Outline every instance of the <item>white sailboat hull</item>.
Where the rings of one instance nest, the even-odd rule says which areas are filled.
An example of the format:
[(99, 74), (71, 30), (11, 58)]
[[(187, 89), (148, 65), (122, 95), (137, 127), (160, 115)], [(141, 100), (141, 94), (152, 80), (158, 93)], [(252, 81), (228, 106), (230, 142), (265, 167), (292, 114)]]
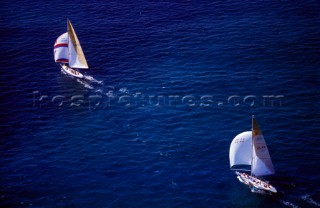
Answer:
[(255, 177), (251, 176), (247, 174), (241, 173), (237, 171), (234, 173), (236, 173), (238, 180), (242, 183), (251, 187), (253, 187), (259, 190), (265, 191), (271, 193), (277, 193), (277, 191), (275, 187), (274, 187), (266, 181), (264, 181)]
[(80, 78), (84, 78), (84, 75), (77, 71), (71, 68), (64, 64), (60, 64), (60, 67), (62, 71), (69, 75), (73, 77)]
[(239, 176), (237, 176), (237, 177), (240, 182), (246, 184), (244, 185), (249, 185), (249, 183), (245, 180), (244, 180)]

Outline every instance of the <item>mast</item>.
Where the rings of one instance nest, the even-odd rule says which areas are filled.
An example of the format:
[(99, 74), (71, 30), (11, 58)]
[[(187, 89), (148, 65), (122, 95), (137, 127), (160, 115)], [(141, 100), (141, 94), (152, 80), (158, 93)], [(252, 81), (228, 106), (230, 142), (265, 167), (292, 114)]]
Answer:
[[(68, 24), (70, 22), (69, 18), (67, 18), (67, 30), (68, 38), (67, 39), (68, 49), (69, 51), (69, 35), (70, 37)], [(68, 50), (68, 58), (70, 58), (70, 54)]]
[(253, 140), (254, 132), (253, 125), (254, 115), (252, 115), (252, 135), (251, 139), (252, 137), (251, 146), (251, 170), (250, 174), (252, 177), (252, 171), (253, 163), (252, 165), (253, 161)]

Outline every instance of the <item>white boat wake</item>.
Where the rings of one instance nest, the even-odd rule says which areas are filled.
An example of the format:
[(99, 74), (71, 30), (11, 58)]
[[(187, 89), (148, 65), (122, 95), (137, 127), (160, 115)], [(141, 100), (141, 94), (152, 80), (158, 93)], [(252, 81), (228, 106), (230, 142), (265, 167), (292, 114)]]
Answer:
[(103, 85), (103, 81), (96, 80), (94, 77), (88, 75), (84, 75), (84, 79), (85, 79), (89, 81)]
[(120, 88), (119, 91), (121, 93), (129, 94), (129, 90), (128, 89), (124, 87), (125, 88)]
[(89, 89), (93, 89), (95, 88), (88, 83), (80, 79), (76, 79), (78, 83), (82, 84), (85, 88)]
[(285, 200), (280, 200), (281, 203), (286, 206), (293, 208), (300, 208), (300, 207), (291, 202), (283, 201)]
[(98, 89), (94, 91), (97, 93), (99, 93), (103, 94), (103, 90), (102, 89)]
[(302, 199), (309, 203), (310, 204), (311, 204), (317, 207), (320, 207), (320, 203), (315, 201), (316, 200), (312, 199), (310, 195), (308, 194), (304, 195), (300, 198)]
[[(294, 199), (294, 203), (292, 202), (288, 201), (288, 199), (280, 199), (279, 202), (284, 205), (288, 207), (294, 208), (309, 207), (320, 207), (320, 203), (313, 199), (310, 194), (300, 195), (299, 197), (295, 196), (290, 197), (293, 201)], [(299, 205), (295, 204), (295, 203), (299, 203)]]

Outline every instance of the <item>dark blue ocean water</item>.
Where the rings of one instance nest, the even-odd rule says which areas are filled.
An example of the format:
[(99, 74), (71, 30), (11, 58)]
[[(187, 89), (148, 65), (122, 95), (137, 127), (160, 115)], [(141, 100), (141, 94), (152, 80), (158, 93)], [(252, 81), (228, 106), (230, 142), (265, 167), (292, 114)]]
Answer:
[[(316, 1), (185, 1), (79, 1), (74, 2), (60, 1), (51, 2), (37, 1), (1, 2), (1, 80), (0, 207), (133, 207), (137, 208), (162, 207), (320, 207), (320, 132), (319, 94), (320, 76), (320, 3)], [(240, 132), (251, 129), (251, 114), (256, 115), (267, 142), (277, 175), (268, 178), (280, 192), (275, 196), (265, 196), (251, 193), (247, 187), (239, 183), (229, 167), (229, 146), (232, 139)], [(90, 68), (85, 81), (73, 79), (61, 73), (53, 59), (53, 45), (56, 38), (67, 30), (67, 17), (71, 20), (79, 38)]]

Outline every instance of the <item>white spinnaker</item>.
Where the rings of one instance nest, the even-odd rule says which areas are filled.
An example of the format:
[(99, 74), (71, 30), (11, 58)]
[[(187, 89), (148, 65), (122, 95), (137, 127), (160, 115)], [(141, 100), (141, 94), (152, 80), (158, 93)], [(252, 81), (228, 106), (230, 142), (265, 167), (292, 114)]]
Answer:
[(68, 53), (68, 32), (64, 33), (58, 37), (54, 45), (54, 56), (55, 62), (63, 63), (67, 63), (69, 62)]
[(236, 165), (251, 165), (252, 155), (252, 133), (251, 131), (248, 131), (241, 133), (236, 136), (231, 143), (229, 153), (230, 166), (231, 168)]
[(255, 118), (253, 118), (252, 125), (253, 130), (252, 133), (253, 148), (252, 161), (251, 174), (256, 176), (271, 175), (275, 173), (274, 167), (271, 158), (265, 141), (263, 135)]
[(69, 66), (73, 68), (81, 68), (85, 69), (89, 68), (86, 60), (81, 46), (77, 36), (73, 27), (70, 21), (68, 19), (68, 39), (69, 57)]

